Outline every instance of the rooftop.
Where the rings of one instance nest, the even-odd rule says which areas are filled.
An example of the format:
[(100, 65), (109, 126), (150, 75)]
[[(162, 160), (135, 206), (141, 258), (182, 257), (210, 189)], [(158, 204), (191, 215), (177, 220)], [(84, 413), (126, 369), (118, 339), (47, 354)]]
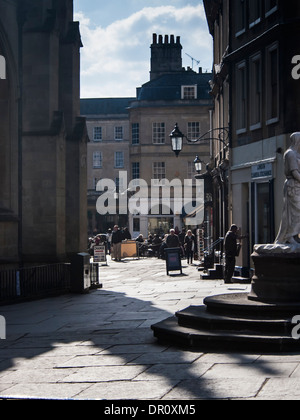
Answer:
[(183, 72), (163, 75), (145, 84), (140, 88), (137, 89), (137, 101), (177, 101), (182, 99), (182, 86), (193, 86), (197, 85), (197, 100), (211, 100), (209, 82), (212, 78), (212, 73), (196, 73), (192, 70), (182, 71)]
[(137, 98), (102, 98), (100, 99), (96, 98), (91, 99), (80, 99), (80, 111), (82, 116), (101, 115), (115, 115), (128, 114), (128, 109), (130, 102)]

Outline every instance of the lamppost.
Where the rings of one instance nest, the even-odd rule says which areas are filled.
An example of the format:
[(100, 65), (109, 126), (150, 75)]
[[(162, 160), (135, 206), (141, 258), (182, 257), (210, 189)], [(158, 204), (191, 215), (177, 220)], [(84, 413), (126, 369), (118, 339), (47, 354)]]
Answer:
[[(229, 148), (229, 127), (225, 127), (217, 128), (212, 129), (198, 138), (193, 140), (190, 139), (180, 131), (177, 123), (176, 122), (174, 129), (170, 134), (170, 137), (172, 149), (175, 154), (177, 158), (183, 149), (184, 140), (185, 138), (189, 144), (195, 144), (199, 142), (210, 141), (217, 141), (223, 145), (224, 149)], [(228, 162), (225, 158), (221, 163), (218, 168), (215, 168), (220, 178), (221, 183), (224, 184), (226, 180), (222, 174), (227, 170)], [(202, 169), (202, 162), (198, 155), (194, 162), (196, 171), (199, 176)]]
[(195, 169), (198, 175), (200, 175), (202, 170), (202, 165), (203, 163), (201, 159), (200, 159), (198, 155), (197, 154), (195, 161), (194, 159)]
[(174, 130), (171, 132), (170, 136), (172, 148), (177, 158), (182, 150), (183, 146), (183, 144), (184, 134), (180, 131), (177, 123), (176, 122)]
[(176, 122), (174, 129), (170, 134), (170, 138), (173, 152), (175, 153), (176, 157), (178, 157), (183, 148), (183, 143), (184, 137), (188, 143), (194, 144), (203, 141), (218, 141), (223, 144), (224, 148), (229, 148), (229, 127), (224, 127), (212, 129), (198, 138), (194, 140), (189, 139), (188, 137), (181, 132)]
[[(223, 156), (219, 165), (212, 168), (207, 165), (207, 171), (205, 174), (201, 174), (203, 163), (198, 155), (194, 161), (196, 173), (197, 171), (196, 179), (205, 179), (205, 201), (208, 202), (206, 198), (214, 196), (217, 200), (216, 202), (213, 219), (215, 220), (219, 219), (218, 228), (216, 226), (216, 234), (219, 233), (219, 237), (224, 235), (228, 222), (227, 208), (228, 206), (228, 185), (226, 173), (229, 166), (229, 161)], [(229, 127), (225, 127), (215, 128), (210, 130), (196, 139), (192, 140), (182, 133), (176, 123), (173, 131), (171, 132), (170, 137), (172, 149), (176, 156), (178, 158), (183, 148), (185, 138), (189, 144), (194, 144), (207, 141), (212, 142), (218, 141), (223, 146), (223, 150), (229, 149)], [(211, 203), (211, 199), (208, 201)]]

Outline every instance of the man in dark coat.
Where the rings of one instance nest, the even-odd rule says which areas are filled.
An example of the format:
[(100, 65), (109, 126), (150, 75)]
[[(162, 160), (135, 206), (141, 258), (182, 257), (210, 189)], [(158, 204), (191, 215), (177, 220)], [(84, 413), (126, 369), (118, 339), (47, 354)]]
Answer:
[(113, 254), (116, 262), (117, 261), (121, 261), (121, 246), (123, 238), (122, 232), (121, 231), (117, 225), (113, 227), (114, 228), (112, 236), (112, 240)]
[(232, 283), (232, 278), (234, 273), (236, 262), (236, 258), (238, 255), (238, 245), (237, 241), (247, 237), (248, 236), (238, 236), (238, 228), (236, 225), (232, 225), (229, 232), (226, 235), (224, 243), (225, 249), (225, 260), (226, 258), (225, 267), (225, 275), (224, 277), (225, 283)]
[(175, 230), (173, 229), (171, 229), (169, 234), (166, 240), (167, 247), (170, 248), (180, 248), (181, 246), (178, 236), (175, 234)]

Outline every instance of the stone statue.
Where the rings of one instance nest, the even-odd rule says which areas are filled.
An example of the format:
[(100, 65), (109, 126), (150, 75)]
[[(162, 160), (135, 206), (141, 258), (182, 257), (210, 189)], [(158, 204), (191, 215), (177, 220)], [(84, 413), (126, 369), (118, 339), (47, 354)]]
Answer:
[(286, 181), (284, 187), (284, 205), (281, 226), (275, 242), (277, 244), (289, 244), (300, 247), (300, 169), (300, 131), (291, 135), (291, 145), (285, 154), (284, 158)]

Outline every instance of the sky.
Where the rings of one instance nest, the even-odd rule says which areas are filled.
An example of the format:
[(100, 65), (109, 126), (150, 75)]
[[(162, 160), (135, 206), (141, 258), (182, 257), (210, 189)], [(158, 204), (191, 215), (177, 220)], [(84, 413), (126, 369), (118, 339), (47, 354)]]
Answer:
[[(204, 71), (211, 71), (212, 65), (212, 38), (209, 33), (202, 0), (109, 0), (74, 0), (74, 20), (79, 21), (82, 40), (84, 46), (81, 50), (81, 98), (135, 97), (137, 88), (150, 80), (150, 46), (152, 42), (152, 34), (180, 36), (183, 49), (183, 67), (192, 66), (192, 60), (185, 54), (188, 54), (198, 60)], [(198, 66), (194, 64), (194, 71)]]

